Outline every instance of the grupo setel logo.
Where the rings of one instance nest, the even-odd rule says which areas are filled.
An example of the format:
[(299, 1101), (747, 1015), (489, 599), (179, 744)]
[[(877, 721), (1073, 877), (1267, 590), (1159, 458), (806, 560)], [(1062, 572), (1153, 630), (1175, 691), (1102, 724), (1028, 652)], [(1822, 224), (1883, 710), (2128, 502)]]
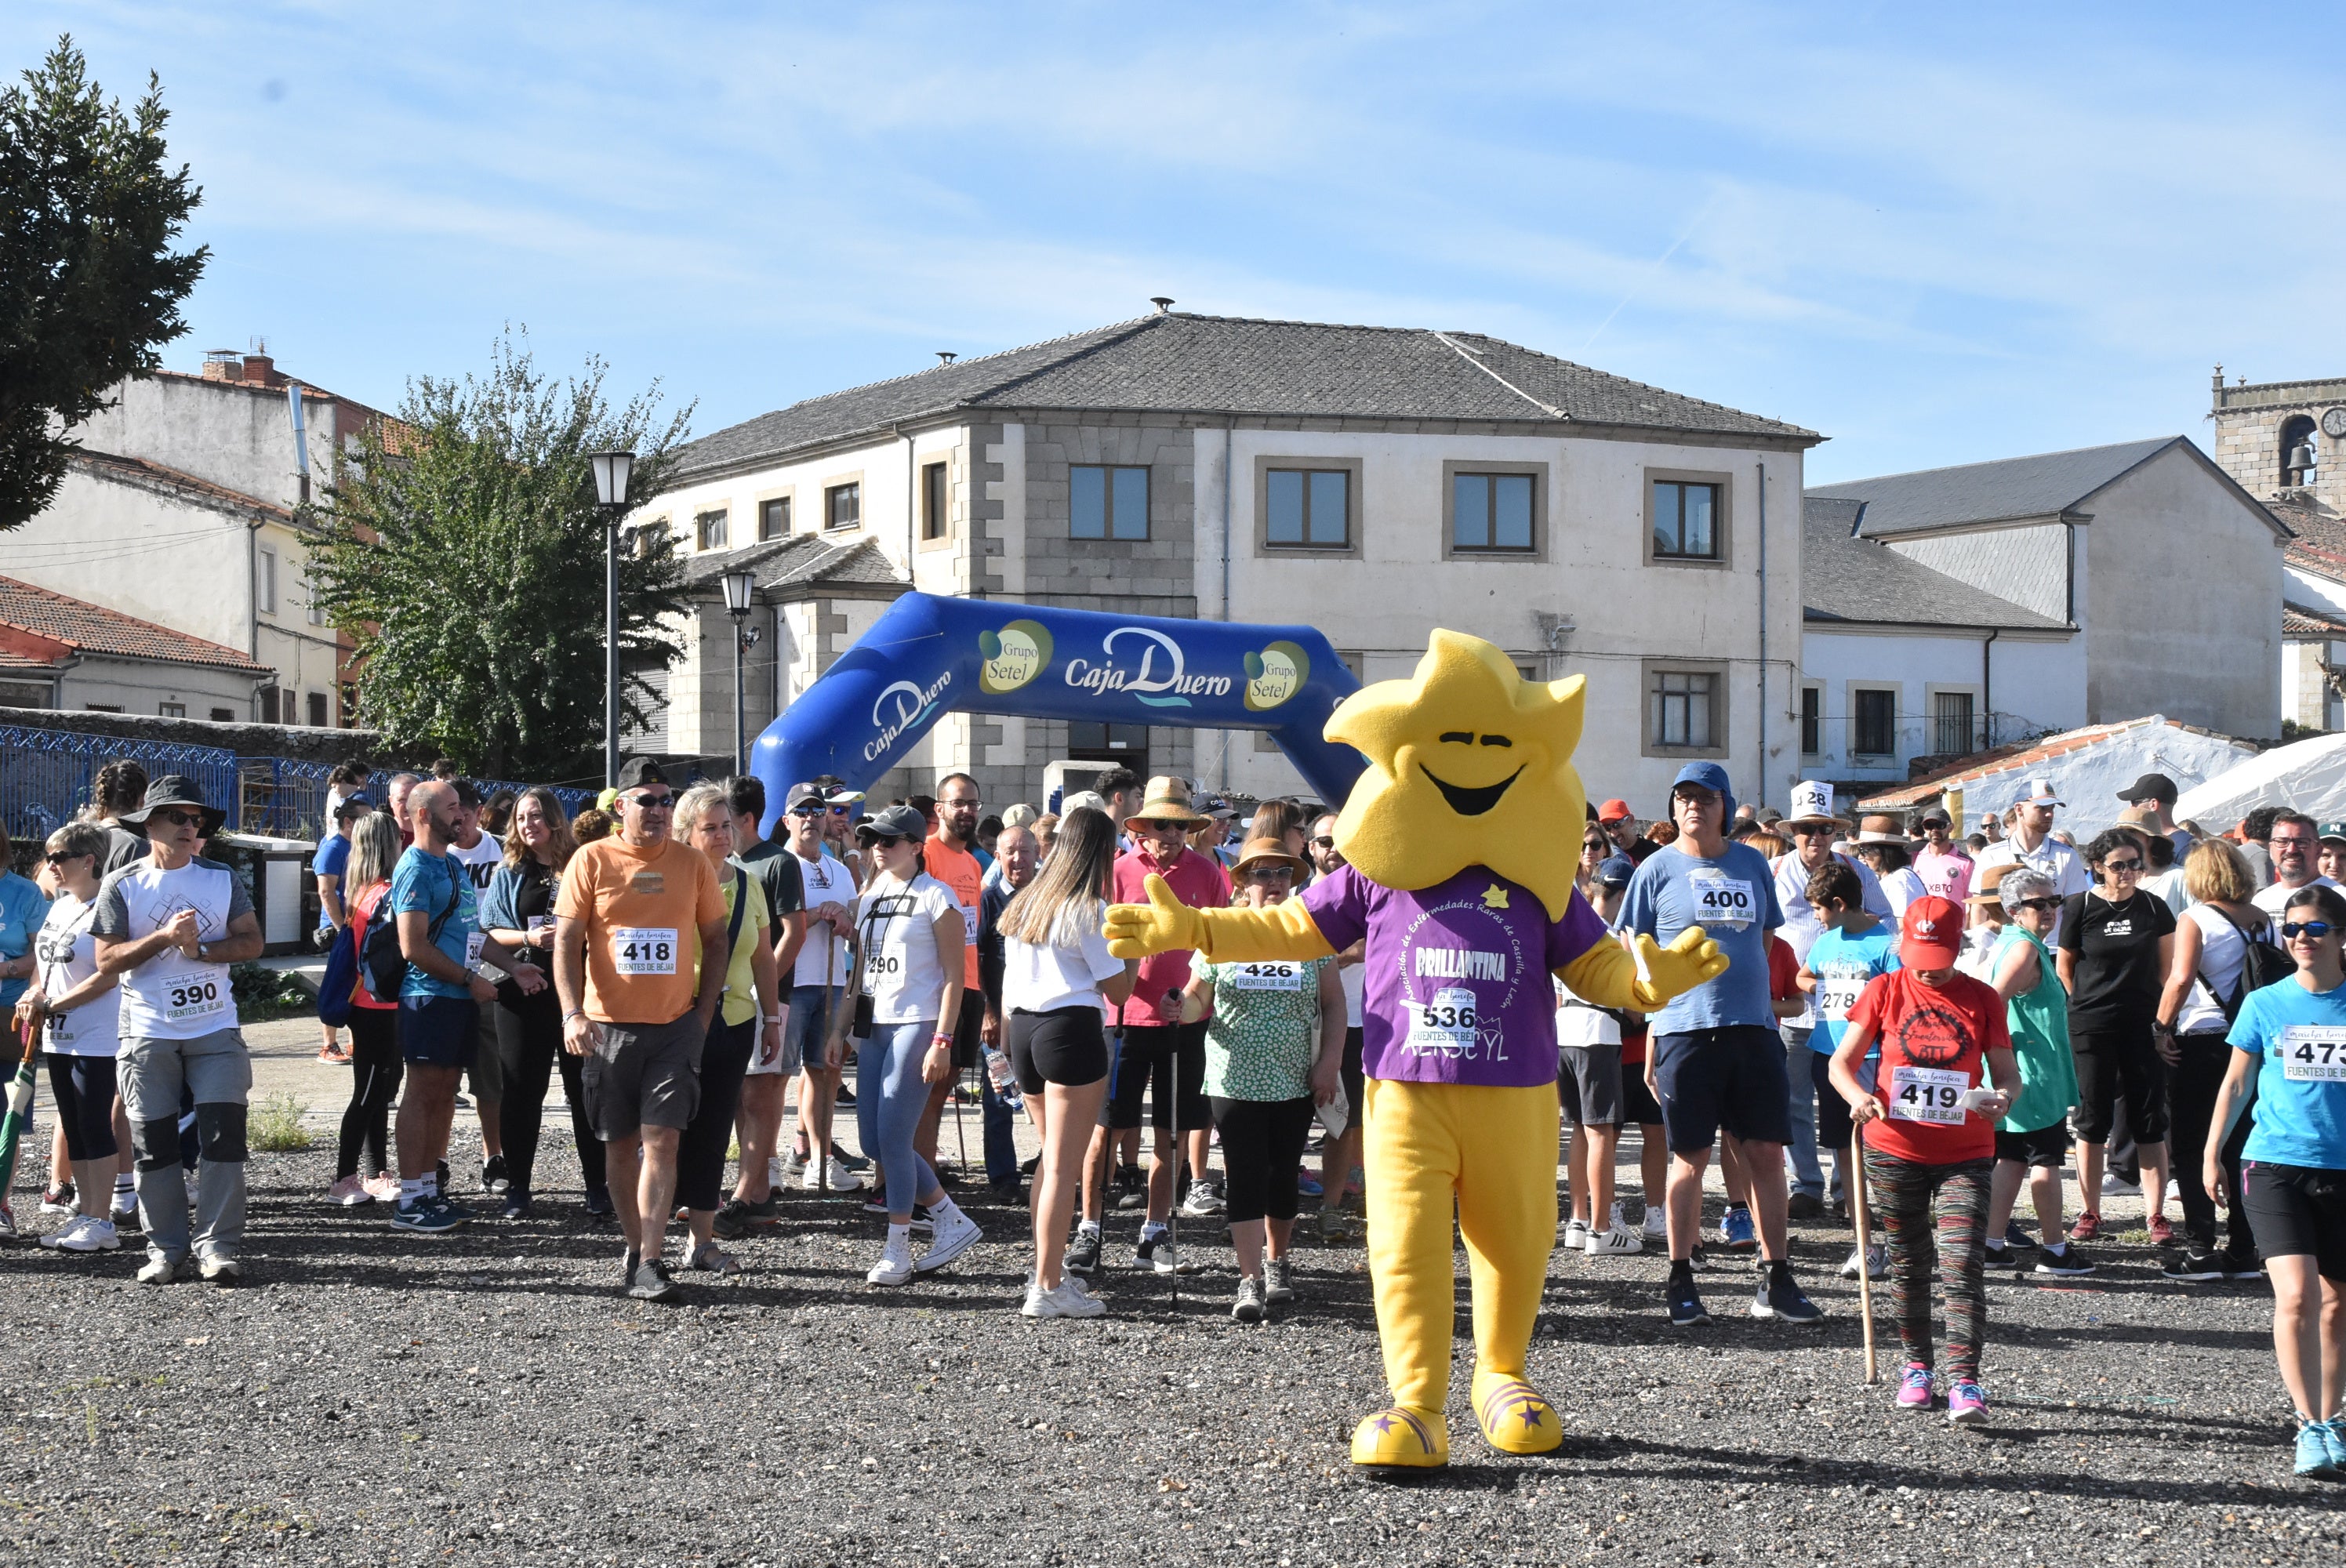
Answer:
[(951, 684), (951, 671), (945, 671), (925, 689), (912, 681), (897, 681), (885, 687), (876, 697), (871, 719), (879, 731), (862, 748), (865, 760), (872, 760), (888, 752), (898, 737), (919, 724), (936, 708), (939, 695)]
[[(1189, 696), (1221, 697), (1233, 690), (1233, 679), (1226, 676), (1191, 676), (1187, 674), (1183, 651), (1173, 638), (1151, 628), (1121, 626), (1105, 636), (1101, 646), (1107, 659), (1096, 665), (1078, 657), (1068, 660), (1065, 676), (1066, 685), (1099, 695), (1117, 691), (1130, 694), (1146, 706), (1168, 708), (1189, 708)], [(1139, 662), (1137, 670), (1117, 664), (1116, 644), (1127, 637), (1140, 639)]]

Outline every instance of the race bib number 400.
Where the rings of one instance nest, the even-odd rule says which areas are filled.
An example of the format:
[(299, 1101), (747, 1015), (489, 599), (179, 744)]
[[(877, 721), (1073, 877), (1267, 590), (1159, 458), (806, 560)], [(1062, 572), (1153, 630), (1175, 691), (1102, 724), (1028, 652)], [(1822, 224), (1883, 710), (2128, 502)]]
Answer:
[(1407, 1044), (1413, 1052), (1455, 1054), (1472, 1053), (1478, 1044), (1476, 999), (1471, 988), (1447, 987), (1437, 990), (1431, 1003), (1410, 1003), (1410, 1028)]
[(1760, 903), (1752, 882), (1714, 874), (1698, 874), (1689, 879), (1688, 887), (1694, 901), (1696, 921), (1705, 924), (1749, 925), (1759, 918)]
[(1262, 962), (1237, 964), (1233, 983), (1238, 990), (1292, 993), (1300, 991), (1301, 983), (1301, 965), (1292, 962)]
[(200, 1019), (225, 1012), (230, 1001), (230, 987), (219, 976), (207, 974), (189, 976), (169, 981), (163, 989), (164, 1017), (167, 1023), (178, 1023)]
[(1972, 1086), (1969, 1074), (1960, 1071), (1930, 1069), (1903, 1064), (1893, 1067), (1890, 1112), (1892, 1118), (1943, 1125), (1961, 1125), (1967, 1115), (1961, 1104), (1964, 1094)]
[(612, 934), (614, 966), (619, 975), (672, 975), (677, 972), (678, 952), (678, 931), (673, 928), (616, 928)]
[(2346, 1081), (2346, 1027), (2312, 1025), (2287, 1025), (2282, 1032), (2281, 1046), (2285, 1079), (2300, 1082), (2325, 1082)]

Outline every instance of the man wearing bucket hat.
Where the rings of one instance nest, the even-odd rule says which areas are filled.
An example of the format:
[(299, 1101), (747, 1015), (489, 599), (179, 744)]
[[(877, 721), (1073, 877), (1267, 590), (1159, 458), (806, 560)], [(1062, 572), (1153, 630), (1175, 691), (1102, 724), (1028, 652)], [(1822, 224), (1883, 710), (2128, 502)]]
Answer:
[[(228, 1287), (240, 1283), (246, 1206), (247, 1113), (252, 1074), (230, 981), (230, 965), (259, 957), (263, 947), (259, 921), (241, 882), (230, 868), (196, 854), (198, 842), (217, 833), (225, 820), (184, 776), (167, 775), (151, 783), (139, 808), (118, 820), (147, 836), (149, 855), (107, 876), (98, 892), (91, 930), (100, 972), (120, 975), (120, 1091), (138, 1151), (135, 1180), (149, 1256), (139, 1282), (162, 1285), (188, 1278), (191, 1264), (208, 1282)], [(178, 1123), (183, 1088), (193, 1095), (199, 1156), (199, 1193), (191, 1243)]]
[[(1976, 861), (1980, 876), (1998, 864), (2023, 863), (2053, 881), (2055, 894), (2065, 899), (2089, 891), (2092, 882), (2082, 858), (2074, 847), (2051, 837), (2055, 809), (2064, 805), (2049, 779), (2042, 777), (2029, 777), (2015, 806), (2015, 817), (2008, 836), (1984, 850)], [(2047, 941), (2057, 945), (2058, 922)]]
[[(1146, 1216), (1138, 1245), (1137, 1259), (1161, 1273), (1175, 1272), (1173, 1247), (1166, 1237), (1174, 1195), (1176, 1132), (1185, 1137), (1192, 1186), (1188, 1212), (1210, 1214), (1217, 1206), (1205, 1176), (1209, 1153), (1209, 1113), (1203, 1088), (1208, 1017), (1182, 1023), (1181, 994), (1191, 978), (1192, 952), (1183, 949), (1144, 958), (1132, 993), (1110, 1022), (1117, 1038), (1111, 1058), (1109, 1091), (1086, 1165), (1083, 1224), (1072, 1257), (1096, 1256), (1098, 1192), (1116, 1133), (1140, 1127), (1143, 1093), (1150, 1099), (1155, 1154), (1148, 1181)], [(1231, 901), (1230, 881), (1218, 859), (1191, 848), (1187, 835), (1212, 820), (1195, 810), (1187, 784), (1176, 776), (1149, 779), (1140, 808), (1120, 824), (1136, 846), (1117, 857), (1113, 878), (1115, 902), (1148, 902), (1147, 878), (1160, 876), (1180, 902), (1193, 908), (1226, 909)]]

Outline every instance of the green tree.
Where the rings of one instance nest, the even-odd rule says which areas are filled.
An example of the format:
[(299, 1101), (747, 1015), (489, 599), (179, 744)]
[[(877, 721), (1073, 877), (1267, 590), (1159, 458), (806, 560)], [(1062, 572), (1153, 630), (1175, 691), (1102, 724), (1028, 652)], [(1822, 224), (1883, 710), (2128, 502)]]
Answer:
[[(601, 449), (637, 452), (628, 500), (638, 505), (661, 488), (691, 416), (689, 407), (661, 422), (657, 384), (615, 412), (605, 397), (606, 363), (591, 358), (581, 375), (558, 382), (538, 371), (524, 336), (509, 332), (495, 344), (487, 374), (455, 382), (423, 377), (411, 383), (397, 419), (370, 427), (317, 511), (329, 537), (312, 555), (313, 599), (356, 643), (359, 722), (382, 729), (399, 747), (434, 750), (484, 776), (562, 779), (600, 772), (591, 759), (602, 742), (606, 535), (587, 455)], [(622, 667), (671, 660), (681, 652), (678, 634), (662, 624), (688, 608), (681, 565), (668, 533), (650, 529), (619, 556)], [(627, 680), (622, 721), (641, 720), (653, 689), (639, 676)]]
[(209, 248), (175, 254), (168, 249), (201, 198), (183, 164), (175, 174), (166, 167), (159, 79), (150, 73), (148, 91), (128, 116), (86, 78), (86, 60), (66, 36), (21, 85), (0, 92), (0, 530), (17, 527), (46, 507), (61, 482), (74, 444), (69, 431), (106, 405), (110, 390), (127, 377), (148, 377), (160, 365), (157, 349), (187, 331), (178, 309), (202, 273)]

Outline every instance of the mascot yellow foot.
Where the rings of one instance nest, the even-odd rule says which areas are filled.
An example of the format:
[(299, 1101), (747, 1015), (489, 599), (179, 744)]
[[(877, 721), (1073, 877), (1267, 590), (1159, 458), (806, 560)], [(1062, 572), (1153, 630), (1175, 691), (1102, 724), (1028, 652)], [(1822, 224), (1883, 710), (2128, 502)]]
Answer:
[(1562, 1441), (1561, 1419), (1546, 1400), (1521, 1378), (1478, 1372), (1474, 1380), (1473, 1393), (1477, 1420), (1486, 1441), (1504, 1453), (1529, 1455), (1552, 1451)]
[(1440, 1412), (1396, 1406), (1377, 1412), (1362, 1422), (1353, 1434), (1351, 1451), (1352, 1463), (1365, 1467), (1433, 1468), (1445, 1465), (1449, 1454), (1445, 1420)]

